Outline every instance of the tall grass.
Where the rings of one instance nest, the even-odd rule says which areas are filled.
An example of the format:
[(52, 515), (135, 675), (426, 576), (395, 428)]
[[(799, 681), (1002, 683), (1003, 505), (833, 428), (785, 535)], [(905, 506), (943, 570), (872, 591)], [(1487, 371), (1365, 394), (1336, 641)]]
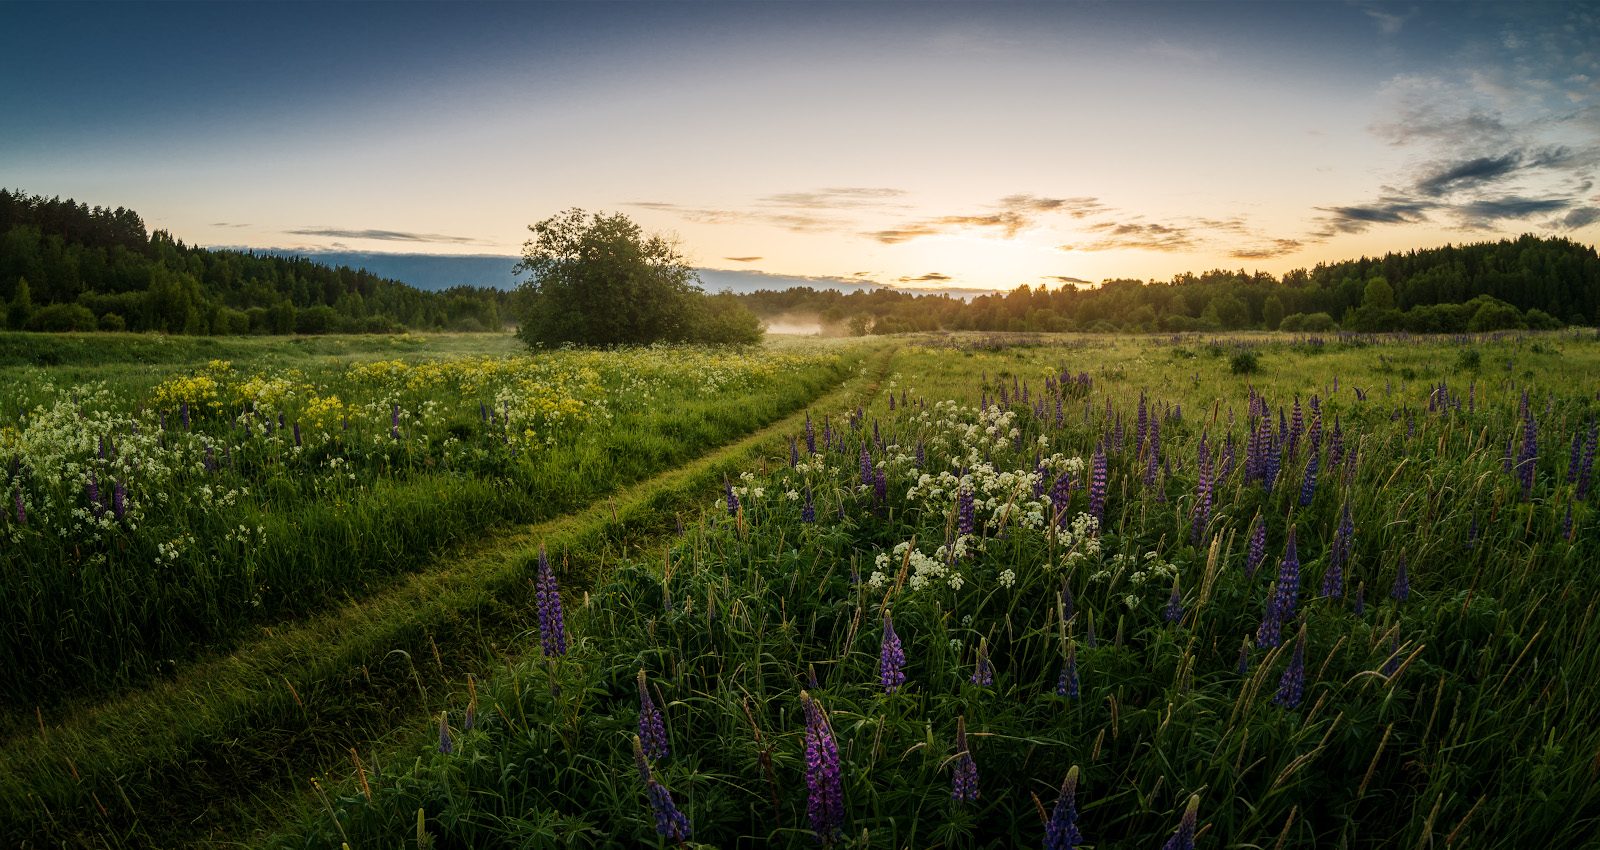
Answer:
[[(706, 846), (815, 844), (802, 691), (823, 709), (841, 758), (844, 827), (821, 838), (850, 846), (1015, 846), (1039, 843), (1064, 777), (1076, 765), (1078, 826), (1095, 847), (1160, 847), (1196, 796), (1203, 846), (1590, 846), (1600, 813), (1597, 596), (1594, 486), (1584, 487), (1600, 377), (1593, 337), (1572, 335), (1462, 340), (1237, 340), (927, 348), (901, 354), (896, 375), (870, 407), (817, 421), (817, 455), (797, 432), (795, 466), (775, 461), (735, 482), (669, 547), (620, 567), (589, 593), (567, 595), (572, 651), (525, 664), (478, 691), (471, 729), (466, 728), (467, 693), (447, 718), (450, 743), (364, 770), (319, 820), (281, 846), (601, 846), (666, 844), (634, 754), (641, 669), (665, 725), (670, 754), (644, 763)], [(885, 614), (903, 643), (906, 685), (887, 694), (880, 677)], [(951, 799), (963, 722), (982, 796), (966, 803)], [(1230, 361), (1250, 345), (1260, 371), (1235, 376)], [(1080, 688), (1061, 697), (1070, 657)], [(1256, 524), (1265, 530), (1260, 560), (1251, 563)], [(1201, 488), (1203, 439), (1212, 482)], [(1345, 452), (1330, 452), (1335, 421)], [(1322, 430), (1312, 441), (1313, 397)]]

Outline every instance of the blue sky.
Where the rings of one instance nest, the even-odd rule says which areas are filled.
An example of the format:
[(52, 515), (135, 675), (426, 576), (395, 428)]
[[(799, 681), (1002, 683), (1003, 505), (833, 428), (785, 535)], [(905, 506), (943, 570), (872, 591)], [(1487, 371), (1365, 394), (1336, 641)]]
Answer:
[(1232, 268), (1279, 272), (1364, 254), (1537, 233), (1595, 244), (1600, 227), (1600, 5), (1593, 3), (1324, 2), (876, 3), (592, 3), (3, 3), (0, 15), (8, 49), (0, 54), (0, 185), (141, 211), (149, 224), (197, 245), (409, 254), (518, 254), (529, 224), (571, 207), (627, 213), (647, 229), (676, 233), (697, 265), (726, 273), (923, 287), (998, 288)]

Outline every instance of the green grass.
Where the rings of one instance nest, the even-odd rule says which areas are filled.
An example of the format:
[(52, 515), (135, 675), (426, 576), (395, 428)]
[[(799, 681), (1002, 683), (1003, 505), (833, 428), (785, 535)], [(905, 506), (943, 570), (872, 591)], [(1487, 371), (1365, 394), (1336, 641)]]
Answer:
[[(620, 563), (583, 599), (567, 596), (572, 652), (559, 659), (530, 658), (480, 687), (474, 729), (464, 731), (465, 694), (450, 709), (454, 752), (414, 743), (436, 731), (421, 723), (377, 775), (365, 764), (368, 793), (346, 778), (331, 794), (332, 810), (268, 844), (275, 847), (418, 846), (418, 821), (433, 847), (661, 846), (632, 753), (642, 668), (665, 715), (673, 754), (650, 765), (707, 846), (810, 845), (800, 691), (826, 708), (841, 756), (845, 810), (841, 843), (862, 846), (1022, 846), (1042, 841), (1034, 795), (1048, 812), (1070, 767), (1079, 767), (1079, 828), (1095, 847), (1160, 847), (1197, 794), (1202, 847), (1591, 846), (1600, 811), (1595, 782), (1600, 730), (1595, 501), (1568, 469), (1573, 437), (1586, 441), (1599, 406), (1600, 349), (1591, 333), (1452, 340), (1262, 336), (1135, 340), (1069, 336), (1015, 347), (968, 339), (900, 350), (882, 391), (852, 424), (853, 408), (829, 410), (840, 443), (794, 469), (770, 462), (749, 467), (736, 516), (712, 503), (683, 539)], [(1314, 394), (1323, 416), (1317, 484), (1305, 489), (1306, 433), (1269, 490), (1245, 476), (1251, 392), (1288, 423), (1297, 395), (1308, 427)], [(1294, 528), (1300, 570), (1295, 613), (1276, 631), (1262, 622)], [(908, 660), (905, 690), (887, 695), (877, 680), (883, 615), (891, 612)], [(965, 721), (983, 796), (962, 806), (950, 800), (957, 718)], [(1194, 532), (1201, 436), (1219, 470), (1231, 437), (1235, 463), (1217, 479), (1210, 514)], [(1531, 487), (1505, 471), (1506, 444), (1522, 452), (1524, 392), (1538, 435)], [(1090, 508), (1095, 448), (1106, 450), (1108, 477), (1099, 532), (1086, 535), (1072, 523)], [(977, 502), (966, 555), (949, 562), (938, 550), (958, 535), (960, 473)], [(1340, 594), (1324, 594), (1346, 505), (1354, 523)], [(1162, 431), (1155, 473), (1136, 443), (1140, 396)], [(1044, 494), (1071, 481), (1064, 528), (1032, 489), (1042, 459)], [(1304, 628), (1304, 695), (1296, 702), (1282, 685)], [(1054, 693), (1070, 647), (1083, 691), (1071, 700)], [(860, 478), (862, 445), (889, 482), (881, 500)], [(1247, 560), (1257, 518), (1265, 527), (1265, 558), (1253, 573)], [(993, 685), (972, 683), (980, 644), (995, 663)], [(807, 524), (789, 493), (810, 490), (819, 522)], [(1256, 354), (1257, 372), (1234, 374), (1233, 355), (1244, 347)], [(1047, 391), (1045, 378), (1083, 373), (1093, 382)], [(1403, 555), (1410, 577), (1407, 599), (1390, 598)], [(1338, 465), (1328, 452), (1335, 420), (1346, 452)], [(1027, 382), (1030, 403), (993, 406)], [(1183, 612), (1174, 623), (1164, 617), (1174, 587)], [(1428, 403), (1441, 380), (1448, 382), (1448, 404)]]

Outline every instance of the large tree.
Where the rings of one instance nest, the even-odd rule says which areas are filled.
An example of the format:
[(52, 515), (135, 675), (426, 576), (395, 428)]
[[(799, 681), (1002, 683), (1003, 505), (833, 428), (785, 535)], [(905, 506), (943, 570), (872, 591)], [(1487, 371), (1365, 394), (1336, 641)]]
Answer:
[(518, 336), (532, 346), (554, 346), (568, 343), (585, 346), (606, 346), (687, 340), (691, 336), (701, 291), (696, 273), (672, 242), (659, 235), (647, 235), (625, 215), (588, 214), (576, 207), (528, 227), (535, 236), (523, 246), (523, 257), (516, 270), (531, 275), (519, 285), (524, 307)]

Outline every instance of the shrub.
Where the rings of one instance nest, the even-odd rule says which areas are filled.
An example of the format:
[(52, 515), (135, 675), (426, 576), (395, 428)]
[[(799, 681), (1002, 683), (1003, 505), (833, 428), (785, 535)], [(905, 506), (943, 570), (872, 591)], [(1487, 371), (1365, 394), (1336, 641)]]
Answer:
[(1231, 373), (1238, 375), (1252, 374), (1260, 370), (1259, 355), (1253, 350), (1245, 349), (1234, 354), (1230, 361)]

